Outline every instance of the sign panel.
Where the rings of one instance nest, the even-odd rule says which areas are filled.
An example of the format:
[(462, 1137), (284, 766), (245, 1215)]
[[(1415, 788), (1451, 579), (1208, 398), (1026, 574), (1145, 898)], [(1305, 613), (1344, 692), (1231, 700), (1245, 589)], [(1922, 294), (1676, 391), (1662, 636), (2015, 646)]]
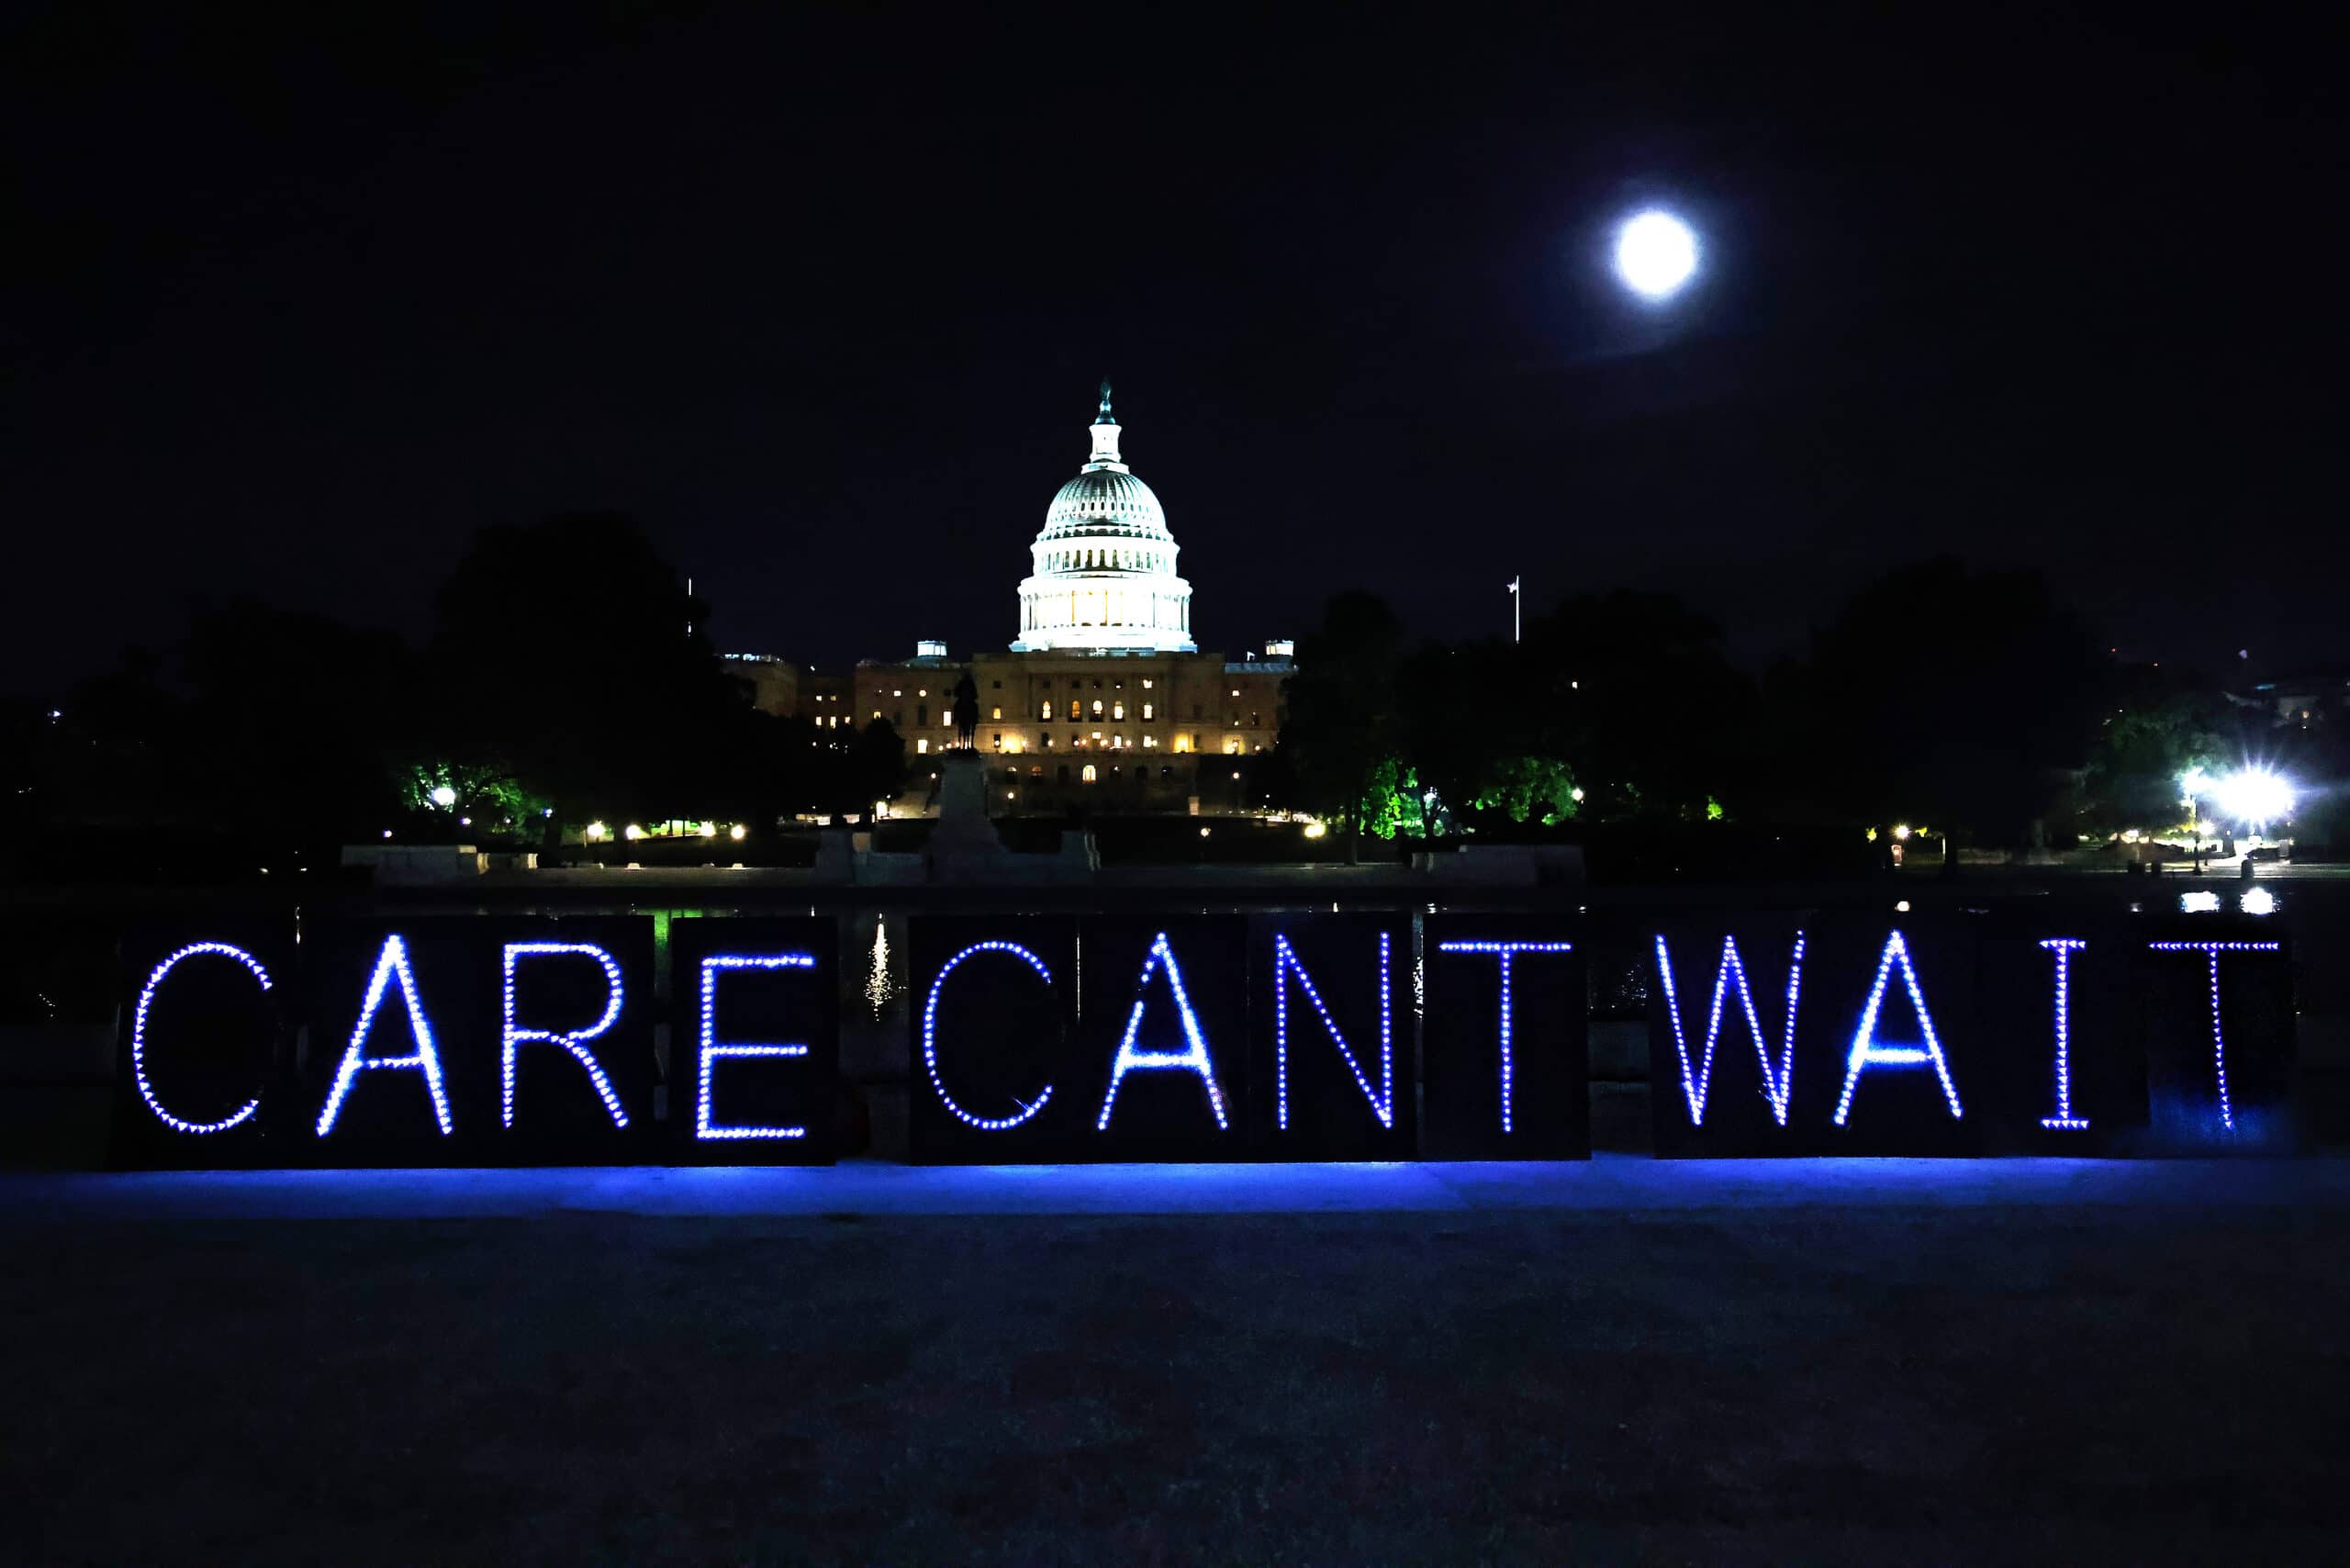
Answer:
[(828, 1164), (834, 1157), (838, 1089), (838, 927), (830, 917), (722, 917), (672, 920), (669, 928), (671, 1016), (667, 1110), (673, 1157), (689, 1162), (724, 1164)]
[(1429, 915), (1423, 921), (1423, 1153), (1440, 1159), (1586, 1159), (1590, 1152), (1586, 981), (1580, 922), (1567, 916)]
[(1410, 919), (1403, 914), (1270, 914), (1251, 917), (1248, 924), (1249, 1014), (1248, 1081), (1253, 1150), (1260, 1159), (1308, 1160), (1393, 1160), (1411, 1159), (1417, 1146), (1417, 1058), (1412, 991), (1414, 947)]
[(1055, 916), (919, 917), (910, 922), (910, 1154), (923, 1163), (1024, 1163), (1082, 1158), (1091, 1108), (1082, 1103), (1073, 1075), (1072, 1049), (1077, 1018), (1077, 922)]
[[(838, 922), (830, 917), (677, 919), (660, 952), (650, 918), (476, 915), (330, 921), (297, 946), (287, 920), (160, 922), (96, 942), (100, 1016), (118, 955), (121, 1001), (114, 1093), (119, 1164), (191, 1166), (828, 1161), (840, 1126)], [(923, 916), (910, 922), (909, 1150), (929, 1163), (1582, 1159), (1590, 1153), (1585, 936), (1575, 917), (1396, 913)], [(2297, 1148), (2295, 1020), (2288, 938), (2260, 918), (2011, 908), (1935, 915), (1747, 912), (1674, 915), (1644, 937), (1655, 1149), (1665, 1156), (2275, 1153)]]
[(308, 1124), (309, 1160), (325, 1165), (636, 1163), (662, 1157), (654, 1108), (651, 1036), (655, 996), (651, 921), (640, 917), (423, 917), (330, 924), (317, 939), (308, 980), (309, 1025), (293, 1103), (272, 1108), (273, 1134), (281, 1139)]
[(263, 917), (207, 921), (199, 930), (177, 924), (146, 924), (125, 933), (120, 946), (125, 991), (119, 1016), (115, 1070), (113, 1162), (130, 1169), (236, 1168), (301, 1162), (308, 1151), (274, 1124), (296, 1092), (291, 1074), (294, 1023), (299, 1013), (299, 980), (291, 919)]

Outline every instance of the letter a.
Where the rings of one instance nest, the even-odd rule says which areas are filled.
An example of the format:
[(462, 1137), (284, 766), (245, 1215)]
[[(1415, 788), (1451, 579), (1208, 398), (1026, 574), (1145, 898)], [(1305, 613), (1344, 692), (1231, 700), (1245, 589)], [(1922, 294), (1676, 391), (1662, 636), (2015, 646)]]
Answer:
[[(1846, 1125), (1857, 1083), (1864, 1069), (1871, 1067), (1914, 1067), (1930, 1064), (1935, 1070), (1953, 1119), (1963, 1118), (1963, 1109), (1927, 1008), (1918, 979), (1901, 934), (1895, 929), (1885, 946), (1876, 977), (1849, 1053), (1847, 1074), (1833, 1121), (1839, 1127)], [(1890, 971), (1895, 963), (1899, 962), (1907, 989), (1926, 1042), (1922, 1047), (1875, 1044), (1875, 1026)]]
[[(1228, 1130), (1228, 1120), (1206, 1041), (1189, 1002), (1179, 966), (1164, 931), (1155, 935), (1139, 979), (1136, 994), (1113, 1064), (1112, 1080), (1097, 1121), (1097, 1131), (1107, 1131), (1119, 1088), (1128, 1071), (1174, 1070), (1197, 1073), (1204, 1086), (1209, 1105), (1219, 1130)], [(1187, 1047), (1181, 1052), (1159, 1052), (1136, 1049), (1136, 1043), (1146, 1009), (1148, 980), (1163, 962)]]
[[(316, 1136), (323, 1137), (332, 1130), (344, 1100), (362, 1069), (401, 1069), (420, 1070), (429, 1091), (440, 1132), (446, 1137), (453, 1129), (437, 1052), (401, 935), (395, 934), (386, 936), (368, 986), (359, 1017), (319, 1120)], [(363, 1049), (390, 981), (396, 977), (408, 1019), (415, 1051), (406, 1056), (368, 1058)]]

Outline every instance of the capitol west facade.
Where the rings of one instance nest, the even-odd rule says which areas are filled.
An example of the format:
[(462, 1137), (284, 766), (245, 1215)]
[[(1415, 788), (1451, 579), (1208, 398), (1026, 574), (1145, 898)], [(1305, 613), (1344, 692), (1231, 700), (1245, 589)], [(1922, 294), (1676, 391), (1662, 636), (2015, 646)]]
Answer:
[(1018, 586), (1018, 633), (1006, 651), (953, 659), (942, 643), (923, 643), (911, 660), (860, 662), (850, 677), (801, 677), (791, 706), (822, 728), (849, 728), (886, 718), (905, 740), (917, 800), (930, 782), (921, 760), (953, 745), (953, 691), (967, 672), (977, 689), (976, 747), (990, 766), (990, 806), (994, 812), (1057, 812), (1077, 804), (1102, 810), (1221, 810), (1241, 805), (1247, 759), (1271, 749), (1278, 734), (1281, 687), (1292, 670), (1290, 644), (1270, 642), (1262, 655), (1235, 659), (1199, 649), (1192, 632), (1192, 587), (1178, 570), (1179, 551), (1156, 493), (1125, 465), (1105, 382), (1085, 465), (1056, 495), (1030, 550), (1030, 573)]

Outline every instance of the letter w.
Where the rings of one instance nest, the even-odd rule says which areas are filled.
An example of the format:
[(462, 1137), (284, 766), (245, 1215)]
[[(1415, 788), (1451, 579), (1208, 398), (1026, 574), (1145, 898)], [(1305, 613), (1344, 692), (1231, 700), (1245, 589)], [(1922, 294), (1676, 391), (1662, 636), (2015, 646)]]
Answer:
[(1679, 1009), (1667, 939), (1662, 934), (1656, 939), (1658, 969), (1677, 1052), (1684, 1096), (1693, 1126), (1702, 1126), (1727, 993), (1734, 986), (1750, 1028), (1761, 1069), (1762, 1091), (1778, 1125), (1785, 1126), (1789, 1112), (1794, 1044), (1805, 936), (1798, 931), (1795, 936), (1785, 998), (1785, 1032), (1778, 1059), (1774, 1062), (1765, 1039), (1734, 936), (1726, 935), (1715, 980), (1702, 1054), (1693, 1064)]

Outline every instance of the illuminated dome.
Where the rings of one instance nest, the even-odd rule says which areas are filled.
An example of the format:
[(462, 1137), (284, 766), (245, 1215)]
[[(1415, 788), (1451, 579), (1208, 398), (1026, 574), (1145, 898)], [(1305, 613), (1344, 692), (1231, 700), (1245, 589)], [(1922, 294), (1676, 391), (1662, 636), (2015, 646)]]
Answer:
[(1109, 383), (1103, 382), (1092, 438), (1091, 459), (1055, 495), (1044, 528), (1032, 545), (1032, 574), (1021, 584), (1021, 630), (1013, 650), (1196, 652), (1190, 630), (1191, 587), (1176, 571), (1178, 551), (1157, 496), (1124, 464), (1118, 447), (1120, 429), (1112, 413)]

